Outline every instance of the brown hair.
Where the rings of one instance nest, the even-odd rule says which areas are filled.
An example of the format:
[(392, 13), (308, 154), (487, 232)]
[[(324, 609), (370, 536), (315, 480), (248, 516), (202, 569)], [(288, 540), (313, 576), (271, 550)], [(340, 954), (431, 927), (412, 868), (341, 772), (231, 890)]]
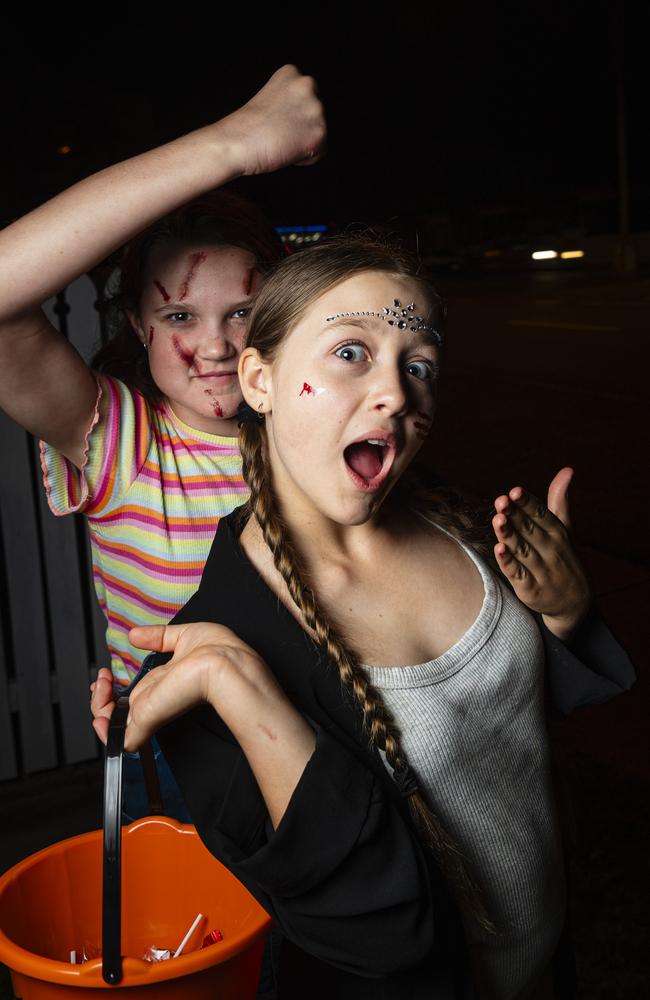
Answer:
[[(379, 692), (370, 682), (358, 659), (335, 625), (320, 608), (317, 596), (305, 582), (307, 577), (299, 552), (281, 518), (267, 465), (264, 424), (245, 421), (240, 428), (240, 444), (243, 460), (243, 474), (251, 492), (242, 516), (255, 515), (277, 569), (287, 586), (292, 599), (332, 662), (337, 666), (341, 683), (361, 708), (370, 746), (382, 749), (390, 766), (399, 774), (408, 766), (398, 727)], [(366, 236), (338, 236), (285, 259), (266, 282), (253, 308), (246, 344), (256, 348), (264, 360), (272, 361), (284, 337), (289, 333), (309, 304), (338, 282), (354, 274), (370, 271), (381, 271), (410, 278), (421, 286), (429, 311), (429, 320), (439, 329), (444, 317), (443, 302), (409, 255), (387, 242)], [(484, 928), (493, 929), (475, 882), (469, 874), (461, 852), (419, 791), (408, 796), (409, 811), (421, 838), (431, 850), (463, 910), (474, 917)], [(471, 520), (441, 491), (424, 501), (418, 494), (412, 509), (433, 514), (458, 536), (471, 533)]]
[(150, 227), (138, 234), (122, 249), (119, 264), (119, 283), (116, 291), (105, 304), (109, 340), (94, 356), (91, 365), (95, 370), (111, 374), (137, 389), (154, 402), (161, 399), (161, 394), (150, 373), (147, 354), (130, 323), (126, 310), (138, 312), (145, 273), (153, 247), (169, 244), (182, 246), (199, 243), (220, 247), (235, 247), (250, 251), (254, 255), (259, 270), (265, 274), (281, 254), (281, 244), (269, 222), (255, 206), (231, 192), (217, 190), (206, 194), (184, 205), (153, 223)]

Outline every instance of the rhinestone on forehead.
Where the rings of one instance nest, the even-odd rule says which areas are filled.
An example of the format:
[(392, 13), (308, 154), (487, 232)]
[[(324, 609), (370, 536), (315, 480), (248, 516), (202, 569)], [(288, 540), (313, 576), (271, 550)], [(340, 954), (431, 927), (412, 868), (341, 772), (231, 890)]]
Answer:
[(442, 336), (437, 330), (427, 323), (423, 317), (415, 314), (416, 305), (412, 302), (403, 307), (400, 300), (396, 298), (393, 301), (393, 307), (384, 306), (382, 312), (372, 310), (343, 312), (327, 317), (325, 321), (330, 322), (342, 318), (373, 316), (399, 329), (414, 332), (427, 332), (432, 334), (438, 346), (442, 346)]

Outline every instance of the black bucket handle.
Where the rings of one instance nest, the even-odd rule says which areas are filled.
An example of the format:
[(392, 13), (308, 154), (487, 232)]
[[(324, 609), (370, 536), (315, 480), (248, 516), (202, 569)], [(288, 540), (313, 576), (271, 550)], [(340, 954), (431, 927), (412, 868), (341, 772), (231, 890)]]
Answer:
[[(118, 985), (122, 978), (121, 931), (121, 847), (122, 836), (121, 823), (123, 756), (126, 725), (129, 709), (129, 695), (122, 695), (117, 700), (110, 720), (105, 755), (103, 813), (103, 882), (102, 905), (102, 973), (104, 981), (110, 985)], [(139, 749), (151, 815), (162, 814), (162, 800), (153, 751), (150, 742)]]

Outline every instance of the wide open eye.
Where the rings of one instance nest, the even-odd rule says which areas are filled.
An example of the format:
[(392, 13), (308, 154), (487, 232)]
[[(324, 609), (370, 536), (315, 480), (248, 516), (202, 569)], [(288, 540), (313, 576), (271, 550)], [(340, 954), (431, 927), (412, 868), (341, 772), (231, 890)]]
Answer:
[(366, 352), (364, 346), (358, 343), (349, 343), (340, 346), (335, 351), (335, 355), (348, 362), (358, 362), (366, 359)]
[(432, 362), (423, 360), (409, 362), (406, 367), (408, 373), (421, 380), (432, 380), (436, 378), (437, 374), (437, 368)]

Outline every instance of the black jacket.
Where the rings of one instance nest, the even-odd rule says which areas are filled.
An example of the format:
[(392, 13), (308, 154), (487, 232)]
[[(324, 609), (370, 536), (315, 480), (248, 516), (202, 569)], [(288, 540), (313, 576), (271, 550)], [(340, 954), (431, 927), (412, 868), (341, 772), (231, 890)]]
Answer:
[[(247, 761), (230, 731), (210, 707), (196, 709), (165, 727), (157, 735), (203, 841), (265, 907), (288, 938), (310, 954), (342, 970), (339, 995), (406, 998), (424, 997), (448, 1000), (472, 996), (460, 920), (432, 860), (412, 831), (405, 800), (400, 797), (377, 752), (369, 751), (362, 729), (361, 711), (342, 690), (337, 671), (258, 575), (238, 544), (236, 513), (221, 520), (197, 592), (172, 621), (176, 623), (211, 620), (227, 626), (261, 654), (288, 696), (316, 730), (316, 747), (276, 831), (269, 823), (265, 804)], [(564, 715), (575, 706), (604, 700), (632, 685), (635, 676), (628, 658), (599, 619), (593, 614), (567, 648), (542, 627), (548, 660), (548, 690), (557, 709)], [(166, 660), (167, 656), (148, 657), (147, 667)], [(358, 978), (383, 977), (381, 983)]]

